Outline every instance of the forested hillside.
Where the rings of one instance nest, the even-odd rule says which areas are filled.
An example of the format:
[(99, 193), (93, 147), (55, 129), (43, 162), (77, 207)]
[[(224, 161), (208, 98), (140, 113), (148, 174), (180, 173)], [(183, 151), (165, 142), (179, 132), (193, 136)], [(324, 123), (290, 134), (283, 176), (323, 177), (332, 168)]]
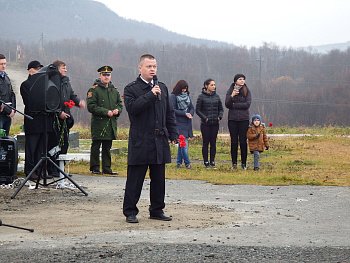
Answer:
[[(258, 49), (254, 48), (248, 49), (243, 47), (221, 48), (211, 48), (182, 44), (163, 44), (151, 42), (137, 45), (134, 41), (127, 41), (116, 43), (105, 40), (86, 41), (73, 39), (45, 43), (43, 50), (34, 44), (22, 46), (23, 56), (18, 62), (25, 68), (29, 60), (36, 59), (47, 65), (56, 59), (61, 59), (67, 63), (71, 80), (74, 88), (81, 97), (85, 97), (87, 91), (97, 76), (96, 68), (109, 63), (114, 68), (113, 81), (122, 93), (125, 85), (135, 79), (138, 75), (137, 64), (139, 56), (144, 53), (152, 53), (157, 57), (159, 66), (158, 74), (159, 80), (167, 84), (168, 88), (172, 89), (177, 80), (184, 79), (189, 82), (191, 95), (195, 103), (205, 79), (212, 78), (216, 80), (218, 93), (223, 101), (227, 90), (236, 73), (244, 73), (247, 78), (247, 85), (251, 89), (253, 98), (251, 113), (258, 113), (262, 115), (265, 122), (271, 122), (275, 125), (326, 125), (330, 124), (345, 125), (350, 125), (349, 109), (350, 87), (350, 49), (343, 51), (335, 50), (325, 54), (313, 54), (302, 50), (284, 49), (275, 46), (265, 45)], [(5, 54), (16, 54), (16, 42), (0, 40), (1, 51)], [(76, 120), (85, 123), (89, 122), (90, 114), (86, 111), (75, 111)], [(125, 111), (120, 118), (120, 124), (127, 124), (127, 115)], [(227, 130), (227, 109), (225, 109), (225, 116), (221, 128)], [(197, 130), (199, 126), (199, 117), (195, 116), (194, 123)]]
[(91, 0), (62, 0), (58, 1), (52, 0), (0, 0), (2, 25), (1, 36), (4, 39), (13, 40), (23, 43), (29, 43), (34, 42), (42, 44), (46, 41), (53, 41), (73, 38), (85, 40), (86, 39), (95, 40), (101, 38), (114, 41), (128, 40), (132, 40), (138, 43), (151, 40), (155, 42), (172, 43), (190, 43), (195, 45), (222, 46), (228, 46), (229, 44), (211, 40), (198, 39), (168, 31), (158, 26), (151, 24), (123, 18), (118, 15), (101, 3)]

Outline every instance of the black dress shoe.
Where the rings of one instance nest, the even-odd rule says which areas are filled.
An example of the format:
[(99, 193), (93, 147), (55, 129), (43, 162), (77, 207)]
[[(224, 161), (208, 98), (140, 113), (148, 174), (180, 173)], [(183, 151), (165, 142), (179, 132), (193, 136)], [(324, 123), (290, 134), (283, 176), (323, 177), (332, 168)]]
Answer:
[(118, 175), (118, 173), (116, 172), (111, 171), (113, 170), (105, 170), (104, 169), (103, 174), (116, 175)]
[(155, 215), (150, 215), (150, 217), (148, 218), (152, 219), (164, 221), (171, 221), (172, 219), (172, 217), (171, 216), (167, 216), (163, 213)]
[(95, 169), (91, 171), (93, 175), (94, 174), (101, 174), (101, 172), (99, 170)]
[(136, 216), (134, 215), (130, 215), (126, 217), (126, 222), (131, 223), (139, 223), (139, 222)]

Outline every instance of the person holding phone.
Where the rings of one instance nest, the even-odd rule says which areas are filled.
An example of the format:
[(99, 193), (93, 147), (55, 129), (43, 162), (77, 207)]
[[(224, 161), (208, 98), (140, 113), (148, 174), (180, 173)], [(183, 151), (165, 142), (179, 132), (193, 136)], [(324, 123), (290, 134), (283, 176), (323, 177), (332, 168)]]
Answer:
[(230, 134), (231, 142), (231, 151), (232, 169), (237, 169), (238, 142), (239, 143), (241, 155), (241, 168), (246, 171), (247, 167), (247, 132), (249, 125), (249, 110), (251, 103), (251, 93), (247, 86), (245, 82), (246, 78), (243, 74), (237, 74), (234, 76), (234, 80), (226, 94), (225, 102), (225, 106), (229, 109), (228, 116), (228, 126)]

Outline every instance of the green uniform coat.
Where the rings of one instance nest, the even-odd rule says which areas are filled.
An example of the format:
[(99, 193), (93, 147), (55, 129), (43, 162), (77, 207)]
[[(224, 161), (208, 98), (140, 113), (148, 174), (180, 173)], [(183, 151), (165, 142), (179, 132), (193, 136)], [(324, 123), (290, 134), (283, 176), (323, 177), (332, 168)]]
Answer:
[[(94, 86), (90, 88), (87, 94), (87, 108), (90, 113), (92, 113), (91, 122), (91, 135), (93, 140), (115, 140), (117, 136), (117, 120), (121, 113), (123, 108), (121, 99), (119, 91), (114, 86), (112, 83), (109, 83), (107, 88), (102, 83), (98, 82)], [(107, 114), (109, 110), (113, 110), (118, 108), (119, 112), (118, 115), (110, 118)]]

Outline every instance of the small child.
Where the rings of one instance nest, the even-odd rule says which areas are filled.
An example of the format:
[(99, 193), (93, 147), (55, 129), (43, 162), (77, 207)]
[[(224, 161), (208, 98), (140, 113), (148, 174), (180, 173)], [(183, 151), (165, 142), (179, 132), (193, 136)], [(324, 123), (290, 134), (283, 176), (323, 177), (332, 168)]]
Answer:
[(264, 151), (264, 149), (268, 150), (269, 148), (268, 138), (266, 132), (264, 124), (262, 124), (261, 120), (261, 116), (257, 114), (252, 117), (252, 118), (251, 124), (248, 129), (247, 134), (249, 149), (252, 154), (254, 154), (254, 170), (257, 171), (260, 169), (260, 162), (259, 164), (260, 153)]

